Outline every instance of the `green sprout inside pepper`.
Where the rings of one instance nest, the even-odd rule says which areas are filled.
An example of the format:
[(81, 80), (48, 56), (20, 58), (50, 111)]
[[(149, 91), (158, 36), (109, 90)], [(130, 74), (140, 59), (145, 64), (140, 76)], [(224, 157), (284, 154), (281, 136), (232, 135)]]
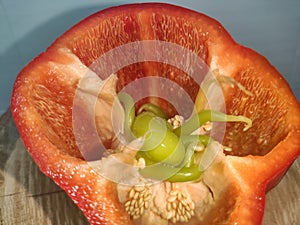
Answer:
[[(206, 122), (242, 122), (246, 123), (244, 130), (248, 129), (252, 126), (252, 122), (248, 117), (228, 115), (217, 111), (209, 110), (203, 110), (199, 112), (186, 122), (174, 130), (168, 121), (168, 117), (164, 111), (159, 107), (151, 103), (147, 103), (143, 105), (137, 110), (137, 114), (135, 114), (134, 102), (131, 96), (123, 92), (119, 94), (119, 99), (124, 106), (125, 116), (124, 133), (129, 142), (137, 138), (143, 138), (143, 144), (136, 155), (136, 159), (143, 158), (146, 163), (145, 168), (138, 169), (142, 177), (173, 182), (180, 182), (195, 181), (199, 179), (204, 171), (201, 164), (195, 162), (195, 152), (196, 146), (203, 146), (208, 151), (212, 150), (206, 147), (215, 140), (206, 135), (197, 135), (191, 134)], [(209, 156), (214, 154), (205, 154)], [(206, 159), (209, 161), (214, 159)]]

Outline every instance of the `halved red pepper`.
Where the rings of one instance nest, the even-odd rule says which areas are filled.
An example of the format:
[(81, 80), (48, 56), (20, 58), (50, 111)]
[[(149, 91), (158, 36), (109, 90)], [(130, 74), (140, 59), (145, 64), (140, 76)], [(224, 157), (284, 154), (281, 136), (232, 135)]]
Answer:
[[(132, 224), (132, 219), (125, 211), (124, 205), (119, 203), (115, 183), (107, 180), (95, 173), (82, 157), (75, 140), (72, 128), (72, 106), (75, 92), (82, 68), (81, 63), (88, 67), (96, 59), (107, 51), (127, 43), (143, 40), (160, 40), (178, 44), (195, 52), (210, 68), (235, 79), (254, 95), (249, 96), (239, 89), (229, 87), (224, 89), (227, 112), (231, 114), (242, 114), (252, 119), (253, 127), (246, 132), (242, 132), (243, 125), (228, 124), (224, 144), (231, 147), (233, 151), (227, 156), (219, 174), (215, 174), (214, 179), (224, 183), (224, 187), (218, 186), (222, 194), (216, 205), (203, 219), (202, 224), (261, 224), (265, 205), (265, 193), (278, 182), (292, 163), (300, 155), (300, 108), (287, 83), (279, 73), (264, 57), (253, 51), (234, 42), (234, 41), (220, 23), (200, 13), (172, 5), (155, 3), (118, 6), (100, 11), (77, 24), (55, 41), (47, 50), (32, 61), (20, 72), (15, 83), (11, 103), (13, 117), (25, 145), (42, 172), (51, 178), (67, 193), (83, 212), (91, 224)], [(149, 62), (133, 64), (118, 71), (118, 89), (138, 78), (150, 75), (165, 77), (178, 83), (195, 100), (200, 85), (190, 80), (186, 74), (173, 66)], [(175, 114), (166, 102), (160, 103), (168, 114)]]

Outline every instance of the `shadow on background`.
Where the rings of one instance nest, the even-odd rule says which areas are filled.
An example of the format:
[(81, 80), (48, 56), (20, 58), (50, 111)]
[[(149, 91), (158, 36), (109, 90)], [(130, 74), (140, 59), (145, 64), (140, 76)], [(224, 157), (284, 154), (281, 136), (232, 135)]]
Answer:
[[(58, 220), (62, 224), (76, 224), (87, 225), (88, 223), (82, 213), (67, 195), (54, 182), (39, 171), (39, 169), (27, 152), (21, 154), (15, 165), (11, 165), (11, 161), (15, 154), (16, 141), (19, 139), (19, 135), (11, 116), (10, 108), (6, 113), (0, 117), (0, 191), (4, 191), (5, 183), (5, 176), (13, 177), (16, 183), (20, 184), (26, 191), (26, 197), (33, 198), (37, 203), (47, 217), (43, 221), (51, 221), (51, 224), (58, 224)], [(100, 5), (96, 5), (92, 7), (80, 8), (66, 12), (50, 20), (29, 33), (13, 45), (0, 56), (0, 62), (4, 64), (9, 63), (11, 65), (6, 72), (15, 77), (21, 69), (30, 61), (40, 53), (44, 51), (54, 40), (72, 26), (84, 18), (96, 12), (108, 7), (119, 4), (115, 2), (112, 4)], [(20, 164), (28, 164), (30, 168), (26, 171), (20, 171), (15, 173), (18, 169), (10, 169)], [(35, 211), (33, 210), (26, 210), (22, 213), (22, 207), (18, 207), (18, 212), (11, 212), (13, 216), (21, 215), (28, 216), (28, 211)], [(28, 48), (26, 56), (20, 55), (19, 49)], [(16, 65), (11, 63), (18, 59), (24, 64)], [(1, 217), (0, 223), (11, 224), (11, 221), (3, 221)], [(0, 203), (6, 196), (0, 193)], [(9, 187), (9, 190), (13, 191), (16, 187)], [(40, 190), (36, 190), (36, 187), (45, 187)], [(6, 206), (0, 205), (0, 210)], [(58, 193), (60, 198), (57, 201)], [(54, 204), (49, 206), (49, 202)], [(18, 204), (16, 201), (12, 204)], [(66, 221), (62, 220), (66, 217)], [(2, 218), (5, 215), (0, 215)], [(29, 182), (30, 179), (34, 181)], [(61, 205), (64, 209), (60, 208)], [(34, 179), (37, 177), (40, 179)], [(36, 42), (32, 40), (37, 40)]]

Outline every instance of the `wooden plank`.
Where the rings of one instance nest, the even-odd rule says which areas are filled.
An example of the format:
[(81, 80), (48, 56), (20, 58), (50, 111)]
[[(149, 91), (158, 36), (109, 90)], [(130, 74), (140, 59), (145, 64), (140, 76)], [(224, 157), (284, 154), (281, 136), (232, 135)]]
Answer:
[(264, 219), (264, 225), (300, 225), (300, 159), (299, 157), (293, 164), (279, 184), (268, 193), (267, 195)]
[[(11, 118), (10, 112), (0, 118), (0, 217), (0, 225), (30, 225), (34, 224), (53, 225), (88, 225), (87, 221), (81, 212), (77, 207), (61, 189), (50, 179), (41, 173), (39, 169), (29, 155), (19, 138), (18, 133)], [(267, 196), (267, 201), (263, 225), (295, 225), (300, 224), (300, 173), (300, 157), (293, 165), (278, 186), (269, 192)]]
[(62, 224), (79, 224), (81, 225), (88, 224), (81, 212), (61, 189), (50, 179), (41, 173), (38, 168), (25, 149), (20, 139), (16, 143), (16, 145), (6, 163), (4, 170), (4, 182), (0, 188), (0, 201), (2, 202), (1, 211), (3, 224), (12, 224), (10, 225), (22, 224), (26, 225), (33, 224), (43, 224), (47, 225)]
[(81, 225), (87, 225), (88, 223), (82, 213), (66, 194), (63, 190), (58, 187), (53, 181), (41, 173), (39, 169), (26, 150), (21, 140), (18, 135), (9, 114), (1, 118), (0, 129), (0, 164), (0, 225), (30, 225), (34, 224), (53, 225), (72, 225), (76, 224)]
[(22, 224), (26, 225), (39, 224), (47, 225), (62, 224), (75, 224), (86, 225), (88, 223), (82, 213), (63, 191), (50, 179), (41, 173), (39, 169), (29, 155), (19, 138), (18, 133), (11, 119), (9, 112), (0, 119), (0, 155), (1, 153), (0, 164), (0, 225), (16, 225)]

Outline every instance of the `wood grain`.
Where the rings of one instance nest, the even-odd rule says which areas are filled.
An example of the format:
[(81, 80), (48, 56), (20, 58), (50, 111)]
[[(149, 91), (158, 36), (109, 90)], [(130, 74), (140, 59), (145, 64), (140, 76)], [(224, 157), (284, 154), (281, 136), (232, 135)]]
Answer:
[[(12, 120), (9, 111), (0, 118), (0, 209), (0, 225), (30, 225), (34, 224), (53, 225), (88, 225), (87, 221), (81, 212), (62, 190), (50, 179), (42, 174), (24, 147)], [(292, 166), (278, 186), (268, 193), (263, 225), (300, 225), (300, 157)]]
[(9, 113), (1, 117), (0, 128), (0, 149), (1, 161), (0, 182), (0, 225), (30, 225), (34, 224), (53, 225), (88, 225), (87, 221), (81, 212), (73, 202), (69, 198), (62, 189), (61, 189), (50, 179), (41, 173), (39, 169), (30, 156), (24, 147), (22, 142), (12, 121)]

